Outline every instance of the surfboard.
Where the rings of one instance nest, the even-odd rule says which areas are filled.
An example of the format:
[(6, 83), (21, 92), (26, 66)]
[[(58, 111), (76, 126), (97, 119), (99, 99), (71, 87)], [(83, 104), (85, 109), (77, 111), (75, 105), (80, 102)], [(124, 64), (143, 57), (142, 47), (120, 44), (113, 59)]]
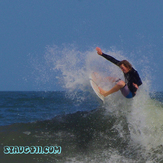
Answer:
[(100, 94), (100, 93), (96, 79), (95, 73), (92, 73), (90, 76), (90, 83), (92, 88), (97, 96), (104, 102), (104, 96)]

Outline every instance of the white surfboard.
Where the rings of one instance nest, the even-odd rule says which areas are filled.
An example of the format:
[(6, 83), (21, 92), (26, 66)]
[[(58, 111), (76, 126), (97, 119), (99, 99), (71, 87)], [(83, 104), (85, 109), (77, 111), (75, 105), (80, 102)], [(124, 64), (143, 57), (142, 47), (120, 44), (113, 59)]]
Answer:
[(104, 96), (100, 94), (100, 93), (97, 82), (96, 83), (96, 78), (94, 73), (93, 72), (90, 76), (90, 83), (94, 91), (99, 98), (104, 102)]

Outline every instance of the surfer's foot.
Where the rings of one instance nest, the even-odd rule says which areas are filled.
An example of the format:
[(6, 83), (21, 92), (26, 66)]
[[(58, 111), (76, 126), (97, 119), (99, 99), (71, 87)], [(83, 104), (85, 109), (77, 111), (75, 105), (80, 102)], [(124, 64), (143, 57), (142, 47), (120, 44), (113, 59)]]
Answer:
[(101, 95), (105, 96), (106, 91), (99, 87), (98, 87)]

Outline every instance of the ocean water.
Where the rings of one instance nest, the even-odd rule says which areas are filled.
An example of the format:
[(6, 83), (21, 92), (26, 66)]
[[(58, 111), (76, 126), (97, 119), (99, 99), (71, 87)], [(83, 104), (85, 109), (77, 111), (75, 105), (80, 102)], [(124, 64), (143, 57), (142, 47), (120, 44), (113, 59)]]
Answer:
[[(103, 104), (90, 89), (88, 92), (77, 92), (76, 97), (68, 96), (67, 92), (0, 92), (0, 152), (1, 162), (5, 163), (10, 162), (42, 162), (46, 163), (53, 162), (127, 162), (162, 162), (163, 160), (163, 106), (163, 92), (152, 94), (149, 96), (139, 91), (139, 96), (132, 100), (123, 99), (119, 93), (118, 96), (117, 104), (111, 97), (106, 100), (106, 104)], [(60, 154), (4, 154), (4, 146), (61, 146), (62, 150)], [(82, 102), (78, 100), (79, 95), (83, 97)], [(136, 101), (141, 99), (145, 100), (145, 96), (149, 97), (144, 101)]]
[[(143, 84), (139, 89), (136, 96), (132, 99), (125, 99), (119, 91), (107, 97), (104, 105), (95, 94), (92, 89), (89, 82), (89, 76), (91, 72), (97, 72), (103, 77), (110, 76), (119, 77), (123, 79), (123, 75), (119, 68), (104, 59), (96, 54), (95, 50), (91, 50), (86, 52), (82, 52), (72, 47), (59, 48), (55, 46), (47, 48), (46, 52), (41, 60), (37, 58), (31, 58), (31, 65), (34, 69), (33, 75), (39, 90), (41, 89), (42, 83), (54, 84), (54, 80), (58, 80), (58, 85), (66, 91), (44, 91), (22, 92), (0, 92), (0, 162), (7, 163), (11, 162), (14, 163), (20, 162), (27, 163), (53, 163), (57, 162), (66, 163), (70, 163), (74, 162), (81, 163), (119, 163), (123, 162), (128, 163), (159, 163), (163, 162), (163, 92), (154, 92), (150, 91), (151, 81), (147, 58), (144, 61), (143, 57), (135, 60), (136, 55), (132, 54), (128, 59), (122, 52), (116, 51), (109, 51), (105, 52), (120, 60), (125, 58), (134, 64), (134, 68), (139, 68), (139, 72), (142, 78)], [(36, 151), (32, 153), (20, 153), (14, 154), (13, 151), (18, 152), (17, 147), (31, 147), (30, 150), (38, 146), (43, 148), (46, 147), (53, 147), (61, 149), (59, 153), (36, 153)], [(105, 89), (111, 88), (112, 84), (106, 81), (99, 84)]]

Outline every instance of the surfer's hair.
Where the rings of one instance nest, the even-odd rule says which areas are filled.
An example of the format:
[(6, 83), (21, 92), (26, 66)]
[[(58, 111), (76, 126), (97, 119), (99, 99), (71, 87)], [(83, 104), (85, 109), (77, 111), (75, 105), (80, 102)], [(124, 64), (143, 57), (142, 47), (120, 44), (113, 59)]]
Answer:
[(118, 64), (119, 68), (123, 63), (124, 66), (130, 70), (132, 69), (132, 65), (126, 60), (123, 60), (119, 62)]

